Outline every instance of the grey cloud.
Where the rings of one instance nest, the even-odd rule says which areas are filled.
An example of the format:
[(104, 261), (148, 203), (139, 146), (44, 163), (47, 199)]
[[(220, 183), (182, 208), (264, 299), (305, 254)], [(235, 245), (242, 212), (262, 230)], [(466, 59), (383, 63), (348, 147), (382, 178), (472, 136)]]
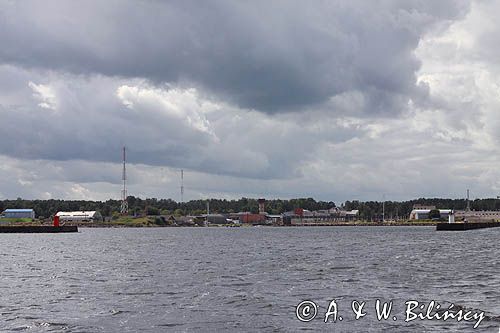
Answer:
[(275, 2), (261, 1), (246, 2), (224, 1), (201, 2), (197, 1), (141, 2), (112, 1), (68, 2), (64, 1), (36, 2), (4, 2), (0, 14), (0, 41), (5, 47), (0, 48), (0, 61), (26, 67), (39, 67), (84, 74), (97, 73), (110, 76), (141, 77), (157, 82), (165, 82), (195, 86), (240, 106), (268, 112), (291, 111), (321, 104), (331, 97), (351, 91), (360, 91), (367, 101), (364, 112), (380, 114), (393, 114), (403, 109), (409, 98), (419, 99), (425, 92), (416, 84), (415, 72), (420, 66), (413, 52), (423, 34), (437, 24), (462, 17), (468, 10), (468, 1), (388, 1), (359, 1), (308, 2), (290, 1)]
[[(223, 103), (205, 99), (197, 91), (164, 86), (152, 86), (141, 80), (130, 80), (96, 76), (90, 78), (65, 74), (62, 78), (58, 73), (42, 72), (29, 72), (18, 69), (20, 77), (30, 76), (31, 84), (20, 80), (18, 90), (25, 92), (17, 101), (20, 105), (0, 106), (0, 131), (4, 134), (0, 143), (0, 153), (17, 158), (34, 160), (39, 159), (58, 161), (80, 160), (110, 162), (119, 162), (121, 158), (120, 146), (127, 145), (130, 163), (183, 168), (215, 174), (262, 179), (300, 177), (298, 168), (303, 161), (314, 157), (316, 141), (335, 142), (346, 140), (363, 133), (363, 129), (353, 126), (338, 125), (335, 119), (320, 111), (307, 113), (311, 118), (298, 114), (269, 116), (258, 112), (248, 112)], [(45, 100), (44, 94), (48, 94), (54, 107), (39, 102)], [(7, 69), (0, 66), (0, 83), (3, 72)], [(323, 118), (321, 126), (316, 123), (318, 118)], [(24, 91), (24, 86), (30, 86), (31, 90)]]
[[(0, 197), (100, 197), (119, 196), (120, 146), (128, 145), (131, 195), (178, 197), (178, 168), (186, 170), (186, 197), (197, 198), (211, 196), (236, 197), (244, 195), (292, 197), (309, 195), (328, 200), (362, 199), (377, 200), (383, 192), (391, 199), (408, 199), (415, 196), (459, 196), (467, 186), (484, 195), (496, 195), (500, 186), (495, 166), (498, 162), (498, 76), (494, 45), (496, 30), (483, 31), (482, 20), (495, 22), (497, 8), (484, 6), (473, 22), (456, 22), (468, 12), (467, 1), (307, 2), (146, 2), (129, 2), (51, 2), (42, 3), (2, 2), (0, 9), (0, 65)], [(122, 97), (117, 94), (120, 87), (128, 87)], [(190, 96), (189, 88), (198, 89)]]

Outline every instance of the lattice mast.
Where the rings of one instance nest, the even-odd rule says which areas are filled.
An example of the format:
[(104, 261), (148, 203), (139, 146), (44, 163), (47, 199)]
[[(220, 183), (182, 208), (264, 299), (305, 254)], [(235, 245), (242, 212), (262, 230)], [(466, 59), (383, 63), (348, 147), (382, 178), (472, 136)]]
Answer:
[(126, 149), (124, 145), (123, 150), (123, 166), (122, 175), (123, 187), (122, 191), (121, 202), (120, 213), (123, 214), (127, 214), (128, 212), (127, 192), (126, 181)]
[(185, 202), (184, 201), (183, 196), (184, 198), (184, 184), (183, 179), (184, 181), (184, 176), (183, 169), (181, 169), (181, 185), (180, 189), (181, 199), (181, 203)]

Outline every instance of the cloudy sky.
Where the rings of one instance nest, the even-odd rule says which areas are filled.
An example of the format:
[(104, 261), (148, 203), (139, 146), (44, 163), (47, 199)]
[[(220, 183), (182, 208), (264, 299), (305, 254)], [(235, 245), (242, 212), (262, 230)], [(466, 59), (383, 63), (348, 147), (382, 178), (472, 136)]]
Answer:
[(120, 197), (121, 167), (121, 146), (127, 145), (129, 193), (136, 196), (180, 199), (180, 168), (185, 172), (185, 199), (257, 197), (279, 198), (308, 197), (339, 202), (352, 199), (367, 200), (400, 200), (418, 197), (462, 197), (468, 187), (474, 197), (494, 197), (500, 193), (500, 26), (496, 23), (500, 10), (500, 1), (433, 0), (327, 1), (150, 1), (0, 1), (0, 198), (54, 198), (103, 200)]

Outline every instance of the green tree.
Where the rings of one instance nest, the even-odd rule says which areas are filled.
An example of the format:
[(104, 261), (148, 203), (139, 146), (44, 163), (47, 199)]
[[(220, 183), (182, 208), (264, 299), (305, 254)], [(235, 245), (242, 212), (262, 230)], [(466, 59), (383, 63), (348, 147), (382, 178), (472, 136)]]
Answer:
[(147, 209), (147, 215), (159, 215), (159, 210), (157, 208), (149, 206)]

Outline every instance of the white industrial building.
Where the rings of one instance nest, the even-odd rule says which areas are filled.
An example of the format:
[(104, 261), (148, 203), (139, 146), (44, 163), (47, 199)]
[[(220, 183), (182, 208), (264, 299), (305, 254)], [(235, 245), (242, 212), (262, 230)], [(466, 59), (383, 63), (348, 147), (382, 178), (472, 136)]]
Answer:
[[(413, 209), (410, 214), (410, 220), (422, 220), (429, 219), (429, 214), (431, 210), (432, 209)], [(448, 217), (452, 211), (451, 209), (439, 209), (440, 217), (443, 218), (448, 218)]]
[(60, 222), (98, 222), (102, 221), (102, 217), (100, 213), (96, 211), (75, 211), (71, 212), (59, 212), (55, 215), (59, 217)]
[(500, 211), (483, 211), (461, 210), (459, 211), (455, 211), (455, 218), (458, 219), (468, 219), (468, 220), (472, 219), (485, 220), (500, 220)]
[[(455, 210), (454, 213), (454, 219), (459, 220), (500, 220), (500, 211), (483, 211), (461, 210)], [(429, 219), (429, 213), (432, 209), (413, 209), (410, 214), (410, 220), (422, 220)], [(453, 210), (447, 209), (439, 209), (440, 214), (441, 218), (446, 219), (448, 218), (452, 211)]]

